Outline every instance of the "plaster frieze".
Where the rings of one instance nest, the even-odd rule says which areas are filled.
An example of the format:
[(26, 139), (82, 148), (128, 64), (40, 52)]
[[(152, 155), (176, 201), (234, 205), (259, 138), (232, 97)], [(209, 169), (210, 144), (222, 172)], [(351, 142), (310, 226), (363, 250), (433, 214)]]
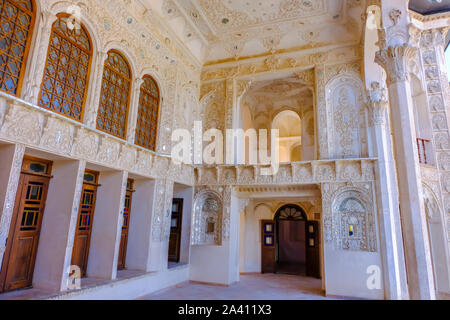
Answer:
[(119, 139), (47, 110), (24, 102), (2, 93), (0, 93), (0, 106), (4, 105), (6, 114), (4, 121), (0, 123), (0, 140), (23, 145), (31, 148), (53, 153), (53, 154), (68, 158), (83, 160), (117, 170), (127, 171), (148, 178), (164, 178), (188, 185), (195, 185), (193, 167), (186, 165), (176, 165), (166, 156), (152, 152), (123, 140)]
[(346, 160), (328, 160), (301, 162), (286, 164), (281, 164), (279, 169), (275, 175), (269, 176), (261, 174), (262, 170), (265, 166), (239, 165), (235, 166), (201, 167), (195, 168), (196, 184), (200, 186), (217, 186), (222, 185), (226, 182), (227, 185), (239, 186), (278, 185), (282, 184), (287, 185), (294, 184), (299, 185), (338, 181), (372, 181), (375, 179), (374, 172), (375, 159), (350, 159)]

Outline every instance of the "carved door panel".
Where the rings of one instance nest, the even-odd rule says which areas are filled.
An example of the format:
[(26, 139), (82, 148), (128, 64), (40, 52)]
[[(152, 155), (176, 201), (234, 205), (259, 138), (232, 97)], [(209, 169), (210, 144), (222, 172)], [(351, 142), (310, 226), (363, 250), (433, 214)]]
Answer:
[(130, 219), (131, 211), (131, 205), (133, 189), (133, 180), (128, 179), (123, 213), (123, 221), (121, 235), (119, 251), (118, 264), (118, 270), (125, 269), (126, 265), (126, 257), (128, 237)]
[(276, 273), (276, 234), (275, 221), (271, 220), (261, 220), (261, 247), (262, 245), (261, 254), (261, 267), (262, 273)]
[(2, 271), (0, 275), (0, 292), (13, 290), (33, 285), (32, 281), (42, 222), (50, 177), (47, 177), (22, 173), (20, 177), (19, 185), (16, 197), (15, 207), (11, 223), (7, 246), (3, 262)]
[(306, 274), (310, 277), (321, 278), (320, 255), (320, 248), (319, 225), (319, 221), (307, 221), (306, 224)]
[(80, 267), (82, 277), (86, 276), (87, 265), (88, 261), (90, 242), (94, 216), (97, 190), (98, 184), (97, 185), (98, 173), (87, 171), (85, 174), (85, 178), (82, 191), (77, 222), (71, 264)]
[(181, 243), (182, 221), (183, 199), (173, 199), (172, 210), (171, 223), (171, 227), (169, 243), (169, 261), (174, 262), (180, 262), (180, 247)]

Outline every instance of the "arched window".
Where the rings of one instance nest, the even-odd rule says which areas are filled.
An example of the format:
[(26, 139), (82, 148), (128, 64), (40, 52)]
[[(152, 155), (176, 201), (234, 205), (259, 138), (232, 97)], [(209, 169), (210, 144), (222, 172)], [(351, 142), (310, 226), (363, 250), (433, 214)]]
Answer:
[(97, 119), (97, 128), (120, 138), (125, 138), (128, 113), (128, 109), (131, 86), (131, 73), (129, 65), (125, 58), (117, 51), (111, 49), (108, 53), (104, 68), (102, 87), (101, 92), (99, 109)]
[(0, 4), (0, 89), (5, 92), (15, 95), (19, 95), (22, 85), (26, 62), (30, 46), (35, 17), (34, 4), (32, 0), (2, 0)]
[(144, 81), (140, 89), (140, 94), (137, 121), (135, 143), (138, 145), (149, 149), (155, 151), (156, 147), (156, 143), (158, 124), (159, 109), (160, 95), (158, 86), (154, 79), (150, 76), (144, 76)]
[(74, 24), (68, 14), (61, 14), (53, 25), (41, 89), (39, 100), (39, 105), (78, 121), (82, 121), (83, 109), (86, 100), (90, 69), (92, 54), (92, 48), (89, 36), (85, 28), (80, 24)]

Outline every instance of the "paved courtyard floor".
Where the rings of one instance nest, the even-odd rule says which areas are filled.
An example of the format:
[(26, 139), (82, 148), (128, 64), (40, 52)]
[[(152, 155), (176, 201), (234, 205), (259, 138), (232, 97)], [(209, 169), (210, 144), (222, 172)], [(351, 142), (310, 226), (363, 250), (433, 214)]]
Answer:
[(227, 287), (223, 286), (208, 285), (188, 282), (139, 298), (145, 300), (310, 300), (331, 299), (324, 296), (322, 288), (322, 281), (318, 279), (303, 277), (294, 275), (278, 274), (248, 274), (240, 276), (240, 282)]

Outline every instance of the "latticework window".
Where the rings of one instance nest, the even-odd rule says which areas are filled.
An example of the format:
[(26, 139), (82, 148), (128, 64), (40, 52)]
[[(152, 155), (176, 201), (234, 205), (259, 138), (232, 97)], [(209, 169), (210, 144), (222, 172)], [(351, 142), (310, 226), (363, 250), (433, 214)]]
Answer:
[(159, 107), (160, 96), (158, 86), (152, 77), (148, 76), (144, 76), (144, 81), (140, 89), (140, 93), (138, 113), (137, 121), (135, 142), (136, 144), (149, 149), (155, 151), (158, 125)]
[(127, 121), (129, 100), (131, 88), (131, 71), (128, 63), (122, 55), (115, 50), (111, 50), (108, 54), (104, 68), (103, 78), (97, 122), (97, 128), (120, 138), (125, 138), (126, 132)]
[(41, 90), (39, 101), (39, 105), (67, 116), (78, 121), (82, 121), (83, 109), (86, 98), (92, 53), (92, 49), (89, 36), (84, 27), (80, 24), (74, 25), (67, 15), (60, 15), (52, 28), (46, 65)]
[(1, 90), (14, 95), (18, 95), (22, 85), (26, 62), (31, 41), (35, 15), (33, 1), (29, 0), (0, 0), (0, 88)]

